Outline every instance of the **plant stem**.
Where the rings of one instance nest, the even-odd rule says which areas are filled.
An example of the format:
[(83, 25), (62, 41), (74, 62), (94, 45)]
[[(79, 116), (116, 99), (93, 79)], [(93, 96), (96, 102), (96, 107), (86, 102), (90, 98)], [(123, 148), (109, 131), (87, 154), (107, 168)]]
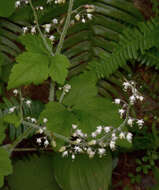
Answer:
[(49, 97), (49, 101), (54, 101), (54, 97), (55, 89), (54, 90), (55, 86), (55, 84), (51, 79), (50, 86)]
[(29, 134), (34, 131), (34, 128), (30, 127), (26, 130), (25, 131), (25, 132), (19, 136), (9, 148), (10, 155), (12, 153), (14, 149), (21, 141), (27, 137), (28, 137)]
[(49, 46), (44, 35), (43, 34), (40, 28), (38, 21), (38, 17), (36, 13), (35, 9), (32, 3), (32, 0), (29, 0), (29, 3), (32, 9), (34, 16), (37, 28), (41, 37), (46, 48), (49, 52), (51, 55), (52, 56), (54, 56), (54, 53), (53, 53), (51, 48)]
[(23, 102), (21, 88), (19, 91), (20, 104), (20, 108), (18, 109), (20, 109), (20, 113), (21, 121), (23, 120)]
[(56, 54), (60, 54), (64, 41), (66, 35), (68, 30), (71, 18), (72, 11), (73, 5), (74, 0), (70, 0), (69, 3), (68, 11), (67, 16), (63, 30), (62, 34), (61, 35), (59, 43), (57, 47), (55, 55)]

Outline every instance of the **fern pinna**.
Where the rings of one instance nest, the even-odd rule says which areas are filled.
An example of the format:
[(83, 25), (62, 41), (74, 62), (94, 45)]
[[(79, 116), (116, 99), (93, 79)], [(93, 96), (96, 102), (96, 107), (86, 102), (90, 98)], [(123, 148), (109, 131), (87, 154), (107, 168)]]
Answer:
[(132, 59), (136, 59), (141, 55), (145, 55), (146, 51), (153, 47), (159, 46), (158, 45), (157, 37), (159, 34), (159, 27), (158, 18), (155, 18), (150, 21), (140, 23), (139, 22), (138, 27), (131, 29), (133, 28), (128, 28), (121, 33), (119, 42), (114, 49), (114, 51), (110, 54), (103, 53), (100, 55), (101, 57), (100, 61), (94, 61), (88, 66), (91, 68), (96, 71), (97, 74), (99, 78), (102, 77), (107, 77), (111, 74), (115, 72), (119, 67), (123, 67), (126, 63), (127, 61)]

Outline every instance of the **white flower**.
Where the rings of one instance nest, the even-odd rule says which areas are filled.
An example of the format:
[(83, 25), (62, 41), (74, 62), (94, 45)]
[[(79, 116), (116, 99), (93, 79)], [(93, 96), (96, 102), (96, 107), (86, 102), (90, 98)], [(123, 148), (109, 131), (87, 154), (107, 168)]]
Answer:
[(29, 120), (32, 118), (28, 116), (27, 115), (26, 119)]
[(115, 148), (115, 141), (111, 141), (109, 145), (112, 150), (116, 149)]
[(102, 126), (98, 126), (96, 132), (96, 134), (101, 134), (102, 130)]
[(144, 122), (143, 119), (140, 119), (139, 121), (138, 119), (136, 123), (140, 126), (143, 126)]
[(89, 152), (88, 156), (89, 154), (89, 158), (93, 158), (95, 154), (96, 153), (92, 151), (90, 152)]
[(136, 99), (134, 95), (132, 95), (132, 97), (131, 95), (129, 99), (131, 104), (135, 104), (134, 103)]
[(75, 146), (74, 148), (75, 152), (80, 152), (78, 153), (82, 152), (82, 150), (79, 146)]
[(139, 96), (139, 100), (142, 101), (144, 100), (144, 97), (143, 96)]
[(126, 137), (126, 139), (130, 142), (132, 142), (132, 135), (133, 137), (132, 133), (129, 132)]
[(77, 144), (79, 144), (81, 141), (81, 139), (77, 138), (75, 142)]
[(80, 19), (80, 15), (78, 13), (76, 16), (75, 14), (75, 18), (78, 22)]
[(123, 132), (122, 131), (119, 135), (120, 140), (121, 139), (125, 139), (125, 133)]
[(31, 33), (34, 34), (36, 33), (36, 27), (35, 26), (31, 28)]
[(58, 24), (58, 19), (55, 18), (52, 20), (53, 24)]
[(51, 24), (45, 24), (44, 27), (46, 32), (49, 33), (51, 28)]
[(26, 103), (29, 107), (31, 104), (31, 100), (27, 100)]
[(109, 133), (111, 131), (111, 127), (108, 126), (104, 127), (104, 129), (105, 133)]
[(55, 40), (55, 36), (53, 35), (52, 35), (48, 38), (53, 42)]
[(89, 8), (86, 10), (87, 12), (88, 13), (94, 12), (94, 9), (93, 8)]
[(75, 155), (73, 153), (72, 155), (72, 159), (74, 160), (75, 159)]
[(124, 89), (125, 90), (129, 89), (127, 88), (130, 87), (130, 83), (129, 82), (125, 82), (123, 83)]
[(35, 118), (31, 118), (31, 122), (36, 123), (37, 122)]
[(15, 111), (16, 107), (16, 106), (9, 108), (9, 113), (13, 113)]
[(73, 124), (72, 123), (72, 128), (75, 129), (78, 127), (77, 125)]
[(86, 21), (83, 17), (82, 19), (82, 23), (86, 23)]
[(71, 90), (71, 85), (67, 84), (65, 86), (64, 84), (63, 90), (64, 88), (64, 92), (69, 92), (70, 88)]
[(88, 19), (90, 19), (91, 20), (93, 16), (93, 15), (88, 13), (87, 15)]
[(92, 132), (91, 135), (94, 139), (97, 135), (95, 132)]
[(49, 141), (47, 140), (44, 141), (44, 145), (46, 148), (49, 144)]
[(18, 90), (16, 89), (15, 90), (14, 88), (13, 93), (15, 96), (18, 94)]
[(125, 110), (123, 109), (119, 109), (119, 113), (121, 117), (122, 117), (125, 112)]
[(76, 132), (77, 135), (83, 137), (84, 135), (80, 129), (77, 129)]
[(64, 157), (68, 156), (68, 151), (64, 151), (62, 154), (62, 157)]
[(39, 9), (42, 10), (44, 9), (43, 6), (40, 6)]
[(23, 27), (22, 29), (24, 34), (26, 34), (27, 30), (28, 32), (28, 27)]
[(103, 148), (99, 148), (98, 151), (99, 155), (101, 155), (105, 154), (106, 150)]
[(16, 1), (15, 3), (15, 7), (18, 8), (21, 4), (21, 2), (20, 1)]
[(43, 123), (47, 123), (48, 121), (48, 119), (47, 118), (43, 118)]
[(38, 144), (41, 144), (42, 140), (41, 142), (41, 138), (37, 138), (37, 140), (36, 140)]
[(119, 99), (115, 99), (114, 103), (116, 104), (120, 104), (121, 100)]
[(40, 134), (42, 134), (44, 132), (42, 128), (40, 128), (38, 132)]
[(132, 126), (134, 119), (130, 118), (129, 118), (127, 122), (128, 125)]

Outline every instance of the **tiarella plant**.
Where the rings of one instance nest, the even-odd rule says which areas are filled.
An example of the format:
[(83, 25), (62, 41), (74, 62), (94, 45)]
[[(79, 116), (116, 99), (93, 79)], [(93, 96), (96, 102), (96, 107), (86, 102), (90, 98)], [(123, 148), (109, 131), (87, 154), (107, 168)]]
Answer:
[[(31, 8), (34, 18), (32, 25), (26, 25), (22, 27), (23, 34), (17, 39), (25, 46), (25, 51), (17, 56), (9, 76), (7, 88), (13, 96), (10, 95), (11, 102), (4, 100), (8, 105), (2, 108), (0, 114), (0, 144), (5, 138), (5, 131), (8, 126), (12, 128), (19, 128), (23, 127), (24, 129), (11, 144), (3, 144), (0, 148), (0, 168), (4, 165), (0, 171), (0, 186), (3, 187), (3, 178), (13, 172), (11, 162), (9, 158), (15, 150), (21, 150), (16, 147), (25, 139), (34, 135), (34, 142), (37, 149), (44, 150), (54, 150), (53, 160), (54, 182), (48, 180), (43, 188), (54, 184), (56, 189), (59, 189), (58, 184), (62, 190), (73, 190), (79, 188), (79, 190), (91, 188), (94, 190), (101, 189), (108, 189), (111, 182), (112, 162), (112, 157), (111, 152), (117, 150), (119, 146), (124, 147), (131, 146), (133, 139), (133, 134), (127, 130), (137, 124), (138, 130), (141, 130), (144, 124), (143, 118), (137, 118), (134, 113), (134, 107), (139, 107), (145, 98), (140, 93), (138, 89), (138, 84), (132, 80), (123, 79), (122, 87), (125, 94), (123, 98), (116, 97), (113, 101), (107, 98), (99, 96), (97, 86), (98, 78), (107, 77), (121, 66), (125, 65), (127, 60), (136, 59), (140, 60), (144, 56), (146, 60), (149, 60), (149, 49), (153, 48), (157, 48), (155, 39), (158, 34), (159, 25), (157, 19), (144, 23), (138, 25), (134, 30), (131, 40), (129, 36), (131, 29), (124, 30), (118, 45), (111, 44), (114, 48), (112, 54), (104, 53), (100, 53), (98, 61), (94, 59), (83, 72), (73, 78), (68, 75), (71, 64), (69, 57), (74, 57), (73, 55), (67, 56), (63, 53), (62, 49), (67, 40), (67, 34), (70, 28), (77, 23), (84, 25), (88, 22), (93, 20), (96, 8), (93, 3), (78, 6), (74, 9), (74, 0), (47, 0), (47, 8), (31, 0), (17, 0), (14, 8), (19, 9)], [(34, 115), (34, 100), (25, 97), (23, 91), (26, 86), (32, 84), (37, 85), (42, 84), (47, 81), (49, 85), (48, 94), (48, 99), (44, 109), (38, 114)], [(46, 14), (48, 8), (55, 5), (61, 8), (66, 4), (68, 9), (67, 14), (52, 18), (50, 22), (45, 22), (43, 25), (39, 20), (39, 15)], [(39, 160), (35, 155), (32, 159), (31, 165), (34, 165), (35, 158), (41, 164), (40, 169), (43, 170), (44, 160), (51, 162), (47, 156)], [(18, 181), (15, 186), (13, 181), (20, 177), (14, 174), (8, 182), (17, 190), (20, 188)], [(27, 167), (23, 163), (19, 162), (14, 168), (21, 168), (27, 171)], [(78, 179), (80, 175), (80, 180), (74, 182), (74, 178)], [(50, 176), (50, 169), (48, 165), (47, 168)], [(98, 175), (102, 177), (95, 180)], [(151, 65), (157, 65), (154, 61)], [(75, 41), (70, 45), (74, 46)], [(67, 176), (68, 168), (70, 173)], [(32, 166), (28, 169), (32, 171)], [(97, 175), (92, 175), (95, 171)], [(82, 166), (78, 172), (79, 166)], [(89, 172), (85, 173), (88, 168)], [(98, 53), (96, 48), (96, 55)], [(37, 171), (36, 176), (39, 171), (35, 169)], [(119, 26), (121, 25), (114, 22)]]

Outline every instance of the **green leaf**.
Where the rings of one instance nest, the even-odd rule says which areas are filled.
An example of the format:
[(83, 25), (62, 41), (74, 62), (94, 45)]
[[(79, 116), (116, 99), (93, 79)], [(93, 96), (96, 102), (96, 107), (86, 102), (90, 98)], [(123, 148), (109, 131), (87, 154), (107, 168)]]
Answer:
[(58, 54), (59, 55), (56, 55), (52, 57), (51, 58), (51, 64), (49, 70), (49, 75), (52, 79), (53, 80), (60, 84), (63, 84), (64, 83), (66, 78), (68, 74), (68, 69), (70, 65), (70, 63), (66, 56)]
[(2, 143), (5, 138), (6, 134), (5, 133), (6, 126), (7, 127), (1, 119), (0, 122), (0, 145)]
[(15, 8), (15, 0), (0, 0), (0, 16), (3, 17), (8, 17), (14, 12)]
[(63, 190), (108, 190), (108, 188), (111, 182), (112, 168), (112, 159), (110, 154), (108, 153), (106, 157), (104, 158), (98, 158), (96, 157), (92, 159), (89, 159), (87, 155), (78, 155), (74, 161), (71, 160), (71, 158), (62, 158), (61, 155), (56, 155), (53, 160), (55, 177), (58, 183)]
[[(48, 119), (47, 125), (47, 129), (54, 133), (54, 132), (67, 137), (70, 137), (71, 133), (72, 124), (76, 124), (77, 122), (77, 120), (73, 114), (67, 110), (64, 106), (59, 103), (55, 102), (51, 102), (47, 104), (45, 109), (44, 110), (40, 115), (40, 120), (42, 124), (43, 117)], [(57, 142), (61, 144), (59, 145), (63, 145), (64, 143), (64, 141), (62, 139), (60, 142), (60, 140)], [(58, 147), (59, 149), (59, 146)]]
[(39, 157), (35, 155), (26, 159), (16, 161), (13, 165), (13, 174), (8, 177), (8, 183), (12, 190), (22, 190), (20, 189), (27, 190), (60, 190), (60, 189), (56, 182), (53, 174), (52, 159), (52, 155), (44, 155)]
[(9, 79), (8, 88), (9, 89), (18, 87), (22, 85), (26, 85), (32, 83), (36, 84), (36, 85), (41, 83), (48, 78), (48, 72), (49, 57), (41, 54), (35, 53), (26, 52), (17, 57), (17, 60), (18, 64), (16, 64), (13, 66), (11, 74)]
[(98, 125), (104, 125), (118, 127), (122, 122), (118, 113), (118, 111), (117, 106), (113, 104), (110, 100), (98, 97), (93, 97), (95, 98), (90, 98), (86, 100), (75, 106), (73, 111), (76, 115), (78, 118), (80, 123), (79, 126), (83, 131), (84, 132), (89, 133), (93, 132)]
[(71, 91), (65, 96), (64, 100), (64, 104), (71, 106), (79, 105), (85, 101), (86, 101), (93, 97), (97, 95), (97, 91), (96, 84), (97, 80), (96, 76), (94, 72), (85, 72), (85, 73), (73, 78), (69, 81), (69, 83), (71, 86)]
[[(23, 35), (19, 37), (23, 45), (25, 45), (27, 51), (29, 51), (33, 53), (45, 54), (50, 55), (50, 54), (46, 48), (43, 41), (40, 36), (28, 34), (27, 35)], [(51, 49), (51, 41), (49, 40), (47, 40), (47, 42)]]
[(0, 187), (4, 186), (3, 185), (3, 180), (5, 175), (6, 176), (12, 173), (12, 167), (11, 162), (9, 158), (9, 154), (5, 149), (1, 148), (0, 149)]
[(21, 122), (21, 118), (17, 115), (15, 113), (11, 113), (11, 114), (6, 115), (3, 117), (4, 121), (4, 122), (15, 125), (15, 127), (19, 127), (19, 126)]

